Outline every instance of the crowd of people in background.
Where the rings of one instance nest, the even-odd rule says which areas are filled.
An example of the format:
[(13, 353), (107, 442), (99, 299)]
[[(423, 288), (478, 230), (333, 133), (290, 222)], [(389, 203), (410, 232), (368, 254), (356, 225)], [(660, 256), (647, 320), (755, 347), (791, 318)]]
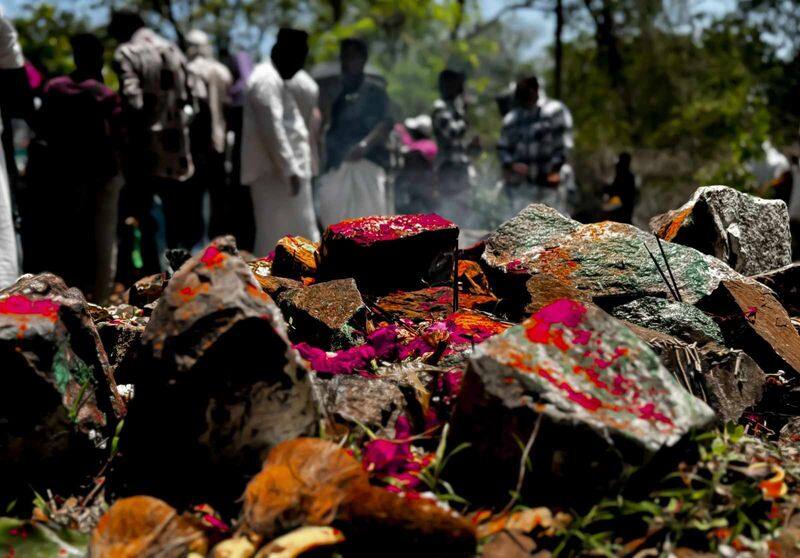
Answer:
[[(316, 241), (324, 227), (344, 219), (377, 214), (435, 212), (465, 227), (472, 222), (476, 177), (475, 160), (485, 147), (471, 128), (465, 94), (469, 76), (455, 68), (444, 69), (438, 79), (439, 98), (428, 113), (395, 122), (384, 78), (368, 70), (369, 44), (355, 37), (341, 41), (338, 71), (313, 77), (305, 69), (309, 52), (308, 35), (302, 30), (281, 28), (268, 58), (255, 65), (246, 53), (234, 54), (224, 63), (215, 58), (209, 35), (195, 29), (185, 36), (185, 51), (147, 26), (137, 11), (113, 11), (107, 32), (115, 44), (112, 64), (120, 85), (116, 92), (104, 83), (104, 44), (97, 36), (83, 32), (71, 38), (75, 70), (68, 75), (52, 77), (36, 89), (24, 71), (25, 60), (9, 20), (0, 19), (0, 71), (6, 93), (0, 99), (5, 123), (11, 114), (28, 122), (34, 134), (28, 148), (24, 195), (19, 195), (22, 249), (17, 246), (11, 195), (16, 177), (8, 135), (4, 134), (5, 157), (0, 157), (0, 288), (14, 281), (21, 272), (53, 271), (97, 301), (105, 301), (115, 280), (125, 283), (166, 268), (165, 249), (195, 249), (214, 236), (233, 233), (240, 247), (258, 257), (267, 256), (281, 237), (294, 234)], [(501, 176), (496, 188), (510, 216), (532, 202), (545, 203), (569, 215), (577, 189), (570, 158), (573, 142), (573, 118), (564, 103), (547, 97), (537, 76), (524, 76), (497, 99), (503, 120), (496, 148)], [(603, 190), (609, 217), (631, 223), (638, 188), (629, 153), (620, 154), (614, 177)]]

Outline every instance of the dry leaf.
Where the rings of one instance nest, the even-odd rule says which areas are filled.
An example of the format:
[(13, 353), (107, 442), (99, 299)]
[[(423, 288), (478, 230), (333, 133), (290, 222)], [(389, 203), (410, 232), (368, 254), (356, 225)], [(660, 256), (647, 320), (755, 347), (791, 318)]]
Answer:
[(324, 546), (334, 545), (346, 540), (342, 532), (335, 528), (318, 526), (303, 526), (270, 542), (259, 551), (255, 558), (295, 558), (310, 550)]
[(193, 551), (205, 556), (208, 545), (204, 532), (182, 516), (177, 514), (176, 510), (159, 499), (146, 496), (136, 496), (118, 500), (102, 517), (92, 533), (89, 548), (89, 555), (93, 558), (181, 558)]

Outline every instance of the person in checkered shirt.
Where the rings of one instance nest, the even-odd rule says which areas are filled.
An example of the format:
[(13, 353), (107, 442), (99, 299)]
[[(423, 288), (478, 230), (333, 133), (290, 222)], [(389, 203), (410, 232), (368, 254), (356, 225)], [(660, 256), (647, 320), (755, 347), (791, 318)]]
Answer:
[(478, 138), (468, 138), (469, 126), (466, 116), (464, 97), (465, 74), (447, 68), (439, 74), (439, 86), (441, 98), (434, 103), (431, 119), (438, 150), (435, 165), (437, 185), (435, 212), (463, 227), (470, 214), (472, 202), (472, 191), (475, 173), (470, 155), (478, 148)]
[(571, 147), (572, 121), (570, 113), (561, 102), (550, 100), (541, 103), (538, 79), (534, 76), (517, 81), (515, 92), (515, 106), (504, 118), (503, 125), (497, 147), (498, 153), (503, 169), (503, 190), (509, 200), (514, 215), (530, 203), (544, 203), (566, 214), (566, 187), (565, 172), (569, 169), (567, 162)]

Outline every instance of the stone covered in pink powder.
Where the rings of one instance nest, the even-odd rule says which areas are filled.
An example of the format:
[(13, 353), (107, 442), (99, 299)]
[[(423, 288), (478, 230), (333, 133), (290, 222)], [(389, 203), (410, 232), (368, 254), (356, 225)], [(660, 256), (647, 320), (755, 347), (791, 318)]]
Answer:
[(410, 215), (384, 216), (371, 216), (346, 220), (330, 226), (328, 230), (334, 235), (349, 239), (361, 245), (369, 245), (379, 242), (395, 240), (431, 231), (446, 229), (457, 229), (455, 224), (436, 214), (412, 214)]
[(347, 220), (330, 226), (324, 233), (320, 249), (321, 260), (319, 268), (321, 279), (354, 278), (362, 291), (379, 294), (400, 290), (413, 290), (432, 284), (447, 282), (452, 266), (452, 255), (456, 249), (459, 230), (455, 224), (435, 214), (417, 214), (393, 216), (372, 216)]

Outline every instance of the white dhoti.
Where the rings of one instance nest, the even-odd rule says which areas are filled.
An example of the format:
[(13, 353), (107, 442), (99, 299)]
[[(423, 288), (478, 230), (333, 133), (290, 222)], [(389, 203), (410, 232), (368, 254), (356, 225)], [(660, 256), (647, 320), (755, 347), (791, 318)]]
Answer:
[(291, 196), (291, 186), (285, 178), (266, 175), (260, 178), (250, 185), (255, 219), (255, 244), (254, 249), (256, 257), (264, 257), (276, 248), (277, 241), (286, 235), (301, 236), (313, 241), (319, 241), (319, 236), (313, 204), (311, 185), (309, 179), (301, 179), (301, 188), (296, 196)]
[(329, 171), (320, 178), (318, 195), (320, 210), (320, 219), (324, 227), (349, 219), (377, 215), (387, 215), (392, 212), (388, 204), (386, 172), (382, 167), (366, 159), (355, 161), (345, 161), (337, 168)]
[(0, 288), (4, 288), (14, 283), (19, 274), (16, 238), (13, 222), (9, 180), (2, 146), (0, 146)]
[[(10, 285), (19, 277), (19, 268), (16, 238), (13, 221), (10, 186), (3, 149), (0, 145), (0, 289)], [(0, 7), (0, 70), (23, 68), (24, 60), (21, 48), (17, 39), (17, 33), (10, 21), (3, 16), (2, 9)], [(0, 124), (0, 133), (2, 133), (2, 124)]]

